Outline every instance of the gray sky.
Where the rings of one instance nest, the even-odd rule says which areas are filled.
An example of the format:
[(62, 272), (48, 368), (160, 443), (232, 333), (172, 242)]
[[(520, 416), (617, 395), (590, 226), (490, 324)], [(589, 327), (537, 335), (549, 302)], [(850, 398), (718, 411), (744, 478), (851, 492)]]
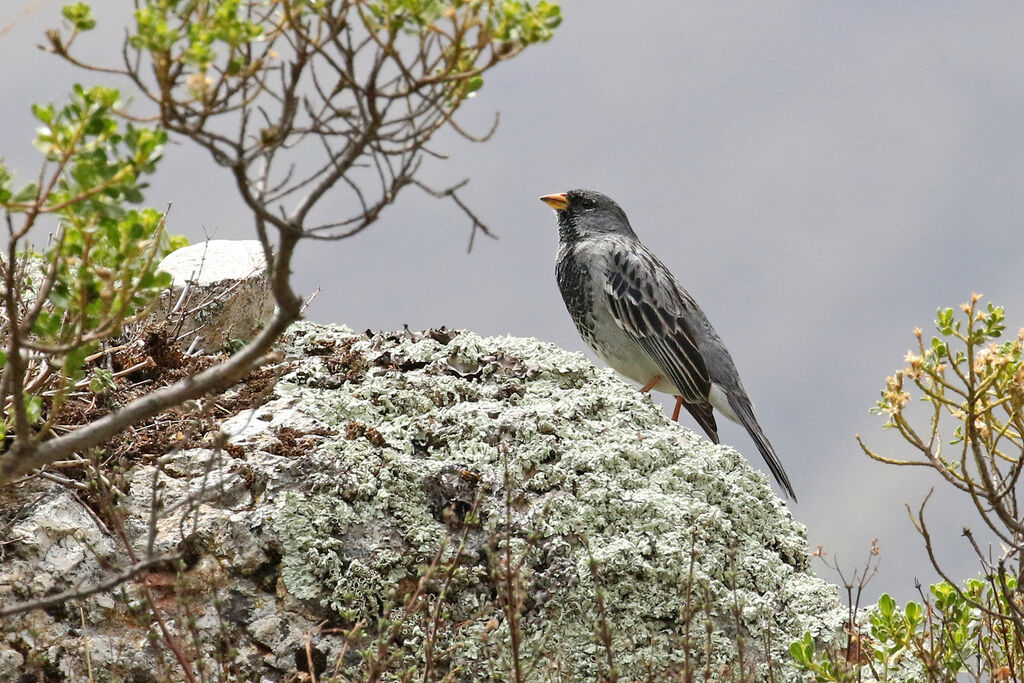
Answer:
[[(533, 336), (585, 352), (560, 299), (552, 274), (557, 238), (553, 213), (537, 196), (579, 187), (601, 190), (623, 205), (636, 231), (696, 297), (732, 352), (765, 430), (775, 445), (801, 499), (793, 514), (808, 526), (811, 546), (822, 545), (846, 567), (862, 562), (876, 536), (882, 551), (881, 571), (866, 593), (872, 601), (884, 590), (904, 600), (915, 597), (914, 576), (926, 584), (937, 579), (903, 509), (942, 482), (934, 472), (884, 467), (861, 455), (854, 433), (896, 457), (912, 455), (866, 411), (911, 344), (914, 325), (930, 331), (936, 307), (959, 305), (975, 290), (1007, 308), (1010, 333), (1024, 325), (1024, 292), (1020, 286), (1024, 203), (1024, 48), (1024, 5), (1017, 3), (908, 2), (644, 3), (645, 11), (623, 12), (623, 2), (567, 0), (555, 39), (497, 68), (463, 112), (462, 124), (483, 133), (498, 109), (502, 124), (491, 142), (475, 146), (449, 135), (435, 146), (451, 153), (450, 161), (430, 164), (427, 177), (439, 183), (471, 177), (463, 197), (501, 236), (464, 253), (470, 227), (452, 206), (409, 192), (371, 230), (338, 244), (308, 243), (300, 253), (299, 290), (323, 289), (307, 314), (316, 321), (345, 323), (358, 330), (448, 325), (490, 334)], [(63, 99), (70, 83), (98, 81), (33, 48), (58, 18), (61, 2), (19, 0), (0, 8), (0, 28), (31, 7), (0, 39), (0, 63), (5, 65), (0, 152), (14, 169), (31, 176), (37, 168), (28, 103)], [(173, 145), (146, 199), (156, 207), (173, 200), (171, 229), (199, 241), (204, 229), (222, 238), (251, 237), (251, 222), (224, 173), (189, 145)], [(975, 575), (977, 566), (959, 533), (970, 507), (941, 489), (934, 495), (929, 520), (941, 539), (938, 550), (955, 576)], [(81, 45), (94, 56), (109, 54), (127, 14)], [(721, 435), (763, 469), (756, 449), (741, 428), (724, 423)]]

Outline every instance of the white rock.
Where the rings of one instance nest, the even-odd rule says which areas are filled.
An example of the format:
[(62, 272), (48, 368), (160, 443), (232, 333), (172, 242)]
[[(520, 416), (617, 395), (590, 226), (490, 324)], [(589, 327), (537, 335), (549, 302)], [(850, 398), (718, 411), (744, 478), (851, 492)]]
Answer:
[(165, 328), (177, 332), (180, 346), (208, 352), (219, 351), (232, 340), (249, 341), (268, 323), (274, 313), (274, 301), (263, 249), (258, 240), (211, 240), (175, 250), (161, 262), (159, 269), (172, 275), (171, 290), (164, 299), (165, 305), (159, 315)]
[(258, 240), (211, 240), (184, 247), (176, 250), (163, 259), (158, 269), (171, 274), (173, 278), (172, 287), (181, 288), (188, 282), (201, 287), (205, 287), (227, 281), (237, 281), (264, 274), (266, 270), (266, 263), (263, 250)]
[(301, 431), (310, 431), (320, 426), (315, 420), (296, 407), (297, 399), (285, 395), (260, 407), (244, 410), (222, 422), (221, 431), (228, 436), (230, 444), (253, 446), (264, 446), (263, 441), (274, 440), (273, 433), (280, 428), (286, 426)]

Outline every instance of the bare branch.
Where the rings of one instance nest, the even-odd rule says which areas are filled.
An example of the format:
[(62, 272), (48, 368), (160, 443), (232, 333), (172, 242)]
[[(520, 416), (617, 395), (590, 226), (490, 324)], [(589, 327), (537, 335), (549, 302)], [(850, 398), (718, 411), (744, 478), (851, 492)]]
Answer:
[(451, 198), (462, 211), (472, 221), (472, 227), (467, 249), (467, 254), (472, 251), (475, 236), (478, 231), (487, 237), (497, 241), (498, 237), (488, 227), (458, 196), (457, 191), (468, 184), (468, 178), (443, 190), (435, 190), (419, 180), (414, 180), (413, 184), (432, 196), (436, 198)]

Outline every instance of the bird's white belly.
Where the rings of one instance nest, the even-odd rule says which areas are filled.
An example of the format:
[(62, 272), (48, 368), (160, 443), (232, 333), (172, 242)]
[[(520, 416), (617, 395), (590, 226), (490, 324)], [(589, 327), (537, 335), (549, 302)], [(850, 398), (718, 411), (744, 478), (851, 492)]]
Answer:
[(652, 388), (657, 391), (675, 395), (679, 393), (674, 384), (666, 378), (655, 362), (627, 335), (610, 314), (601, 309), (595, 311), (595, 323), (594, 336), (601, 340), (601, 344), (595, 344), (592, 339), (585, 339), (600, 359), (619, 373), (641, 385), (646, 385), (659, 374), (664, 379)]

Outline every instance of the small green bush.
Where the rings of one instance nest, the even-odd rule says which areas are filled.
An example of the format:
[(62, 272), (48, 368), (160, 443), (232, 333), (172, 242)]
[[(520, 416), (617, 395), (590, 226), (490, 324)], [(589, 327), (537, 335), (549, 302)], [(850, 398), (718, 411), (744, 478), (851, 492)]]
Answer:
[[(962, 583), (951, 578), (936, 559), (933, 535), (924, 518), (928, 496), (910, 516), (942, 581), (931, 586), (929, 595), (900, 609), (889, 595), (883, 595), (877, 606), (850, 620), (844, 649), (818, 649), (809, 634), (791, 645), (791, 653), (798, 666), (822, 681), (885, 681), (1020, 680), (1024, 673), (1024, 601), (1018, 589), (1024, 554), (1024, 517), (1017, 494), (1024, 461), (1024, 329), (1011, 341), (1000, 340), (1006, 327), (1004, 309), (993, 304), (980, 305), (981, 295), (974, 294), (958, 316), (952, 308), (938, 309), (935, 323), (936, 335), (926, 342), (920, 329), (914, 329), (918, 348), (905, 354), (906, 366), (888, 379), (872, 412), (886, 417), (885, 428), (896, 430), (917, 454), (916, 460), (879, 455), (857, 437), (867, 456), (893, 466), (919, 466), (935, 470), (946, 484), (970, 498), (985, 528), (998, 539), (1000, 553), (981, 547), (969, 525), (961, 530), (981, 566), (981, 576)], [(929, 409), (923, 429), (919, 414), (908, 408), (915, 396)]]

